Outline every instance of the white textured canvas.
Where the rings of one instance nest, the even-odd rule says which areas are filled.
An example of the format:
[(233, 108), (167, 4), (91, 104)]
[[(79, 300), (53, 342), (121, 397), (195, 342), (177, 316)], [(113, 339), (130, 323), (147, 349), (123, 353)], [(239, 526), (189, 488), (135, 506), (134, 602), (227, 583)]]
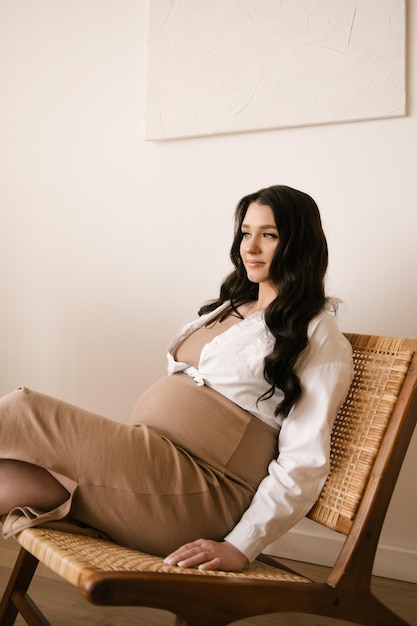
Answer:
[(146, 123), (146, 137), (151, 140), (267, 129), (405, 115), (405, 44), (406, 0), (149, 0), (148, 84)]

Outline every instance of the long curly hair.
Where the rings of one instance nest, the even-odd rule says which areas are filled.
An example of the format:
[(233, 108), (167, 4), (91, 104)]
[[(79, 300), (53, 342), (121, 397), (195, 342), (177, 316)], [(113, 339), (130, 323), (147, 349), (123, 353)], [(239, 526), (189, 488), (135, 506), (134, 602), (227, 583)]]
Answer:
[(248, 208), (253, 202), (271, 207), (278, 231), (278, 244), (270, 266), (270, 280), (276, 289), (277, 295), (264, 312), (265, 322), (275, 339), (274, 349), (264, 360), (264, 378), (270, 385), (269, 390), (260, 397), (258, 401), (272, 397), (276, 388), (280, 389), (284, 396), (275, 409), (275, 415), (281, 414), (286, 417), (302, 392), (300, 381), (295, 371), (296, 362), (309, 343), (307, 334), (309, 323), (324, 307), (326, 300), (324, 288), (324, 279), (328, 263), (328, 249), (318, 207), (314, 200), (305, 193), (287, 186), (275, 185), (244, 196), (236, 206), (234, 239), (230, 251), (230, 257), (235, 268), (223, 281), (218, 298), (205, 304), (199, 311), (199, 315), (210, 312), (230, 299), (230, 308), (223, 313), (223, 317), (231, 311), (239, 315), (237, 308), (242, 304), (258, 299), (259, 284), (249, 281), (240, 253), (242, 237), (241, 227)]

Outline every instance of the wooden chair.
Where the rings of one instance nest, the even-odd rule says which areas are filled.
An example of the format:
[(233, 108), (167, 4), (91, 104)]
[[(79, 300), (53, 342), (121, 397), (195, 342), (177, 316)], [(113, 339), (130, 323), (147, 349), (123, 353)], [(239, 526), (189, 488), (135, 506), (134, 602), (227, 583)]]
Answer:
[(83, 596), (93, 604), (155, 607), (174, 612), (176, 626), (210, 626), (223, 625), (255, 615), (283, 612), (298, 612), (332, 617), (369, 626), (405, 626), (406, 622), (384, 605), (370, 590), (372, 567), (381, 529), (398, 474), (417, 419), (417, 341), (347, 334), (354, 348), (355, 376), (348, 397), (338, 415), (332, 435), (331, 472), (319, 498), (309, 515), (311, 519), (347, 536), (325, 583), (312, 581), (280, 565), (273, 559), (256, 561), (240, 574), (216, 571), (206, 572), (165, 565), (162, 559), (114, 544), (104, 540), (46, 528), (27, 529), (16, 537), (22, 547), (0, 606), (0, 625), (7, 626), (13, 624), (18, 610), (31, 626), (48, 624), (26, 593), (39, 560), (80, 590)]

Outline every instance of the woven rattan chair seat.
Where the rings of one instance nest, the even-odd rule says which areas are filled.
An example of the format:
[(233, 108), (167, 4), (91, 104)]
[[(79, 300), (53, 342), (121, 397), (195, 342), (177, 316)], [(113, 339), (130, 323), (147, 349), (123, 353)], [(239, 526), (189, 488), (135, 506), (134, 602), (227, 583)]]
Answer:
[(30, 552), (51, 570), (74, 585), (78, 585), (81, 579), (94, 572), (114, 571), (125, 572), (133, 571), (138, 572), (149, 572), (190, 575), (208, 576), (296, 582), (312, 582), (307, 578), (258, 561), (253, 562), (242, 572), (238, 573), (190, 568), (184, 568), (169, 565), (164, 563), (163, 558), (118, 545), (104, 539), (65, 532), (53, 529), (43, 528), (31, 528), (21, 532), (17, 538), (20, 545)]

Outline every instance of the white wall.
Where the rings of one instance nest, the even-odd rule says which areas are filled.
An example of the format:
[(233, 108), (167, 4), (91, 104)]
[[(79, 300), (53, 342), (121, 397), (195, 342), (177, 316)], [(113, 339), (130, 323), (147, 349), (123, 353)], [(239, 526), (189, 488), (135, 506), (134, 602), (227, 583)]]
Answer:
[[(1, 0), (0, 5), (0, 290), (0, 394), (23, 384), (120, 420), (126, 419), (142, 389), (165, 372), (165, 347), (176, 327), (191, 318), (203, 301), (215, 295), (221, 279), (229, 270), (228, 254), (234, 205), (243, 194), (274, 183), (288, 184), (309, 192), (320, 205), (330, 247), (329, 292), (344, 299), (340, 327), (356, 332), (417, 337), (416, 236), (415, 164), (417, 160), (416, 72), (417, 9), (409, 2), (408, 117), (402, 118), (153, 143), (144, 142), (147, 4), (145, 0)], [(414, 436), (382, 533), (385, 574), (417, 581), (417, 503), (415, 483), (417, 440)], [(321, 560), (310, 540), (300, 558)], [(289, 535), (282, 550), (291, 552), (295, 544)], [(304, 522), (294, 535), (307, 538)]]

